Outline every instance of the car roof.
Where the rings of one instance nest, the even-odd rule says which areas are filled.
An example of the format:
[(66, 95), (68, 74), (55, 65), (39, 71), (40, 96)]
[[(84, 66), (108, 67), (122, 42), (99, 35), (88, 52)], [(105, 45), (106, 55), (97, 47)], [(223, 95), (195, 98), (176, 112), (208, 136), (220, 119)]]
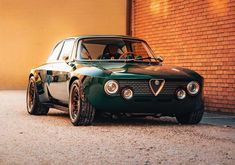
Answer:
[(65, 38), (68, 39), (73, 38), (77, 39), (81, 39), (94, 38), (118, 38), (129, 39), (144, 40), (136, 37), (134, 37), (123, 35), (80, 35), (82, 36), (72, 37)]

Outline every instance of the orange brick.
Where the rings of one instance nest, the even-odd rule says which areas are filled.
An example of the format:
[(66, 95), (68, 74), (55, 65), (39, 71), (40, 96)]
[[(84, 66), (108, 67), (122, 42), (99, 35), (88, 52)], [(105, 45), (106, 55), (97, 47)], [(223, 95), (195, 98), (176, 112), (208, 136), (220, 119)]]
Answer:
[(225, 1), (227, 5), (218, 6), (208, 5), (208, 1), (182, 1), (160, 1), (160, 6), (151, 6), (151, 1), (133, 0), (133, 18), (132, 23), (133, 35), (145, 39), (149, 43), (153, 50), (159, 52), (165, 58), (164, 65), (177, 65), (193, 69), (202, 75), (205, 79), (205, 96), (206, 110), (213, 111), (235, 112), (235, 30), (234, 26), (235, 20), (235, 10), (231, 10), (235, 8), (235, 0)]

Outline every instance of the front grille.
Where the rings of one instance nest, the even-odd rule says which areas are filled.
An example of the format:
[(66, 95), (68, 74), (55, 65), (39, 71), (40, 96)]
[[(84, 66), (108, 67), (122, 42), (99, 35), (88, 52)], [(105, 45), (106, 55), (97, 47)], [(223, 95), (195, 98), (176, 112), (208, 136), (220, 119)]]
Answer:
[[(126, 87), (129, 87), (133, 89), (135, 97), (136, 96), (154, 96), (151, 89), (149, 85), (149, 80), (118, 80), (121, 89), (122, 89)], [(177, 81), (169, 81), (165, 80), (165, 83), (162, 89), (159, 94), (160, 95), (173, 95), (178, 88), (186, 88), (188, 82), (181, 81), (183, 82)]]

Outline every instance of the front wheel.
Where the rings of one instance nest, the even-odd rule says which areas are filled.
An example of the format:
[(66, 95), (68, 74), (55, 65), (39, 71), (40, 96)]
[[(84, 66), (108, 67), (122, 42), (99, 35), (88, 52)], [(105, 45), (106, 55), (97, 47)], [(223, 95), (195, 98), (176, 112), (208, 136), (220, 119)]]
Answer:
[(177, 121), (182, 124), (198, 124), (201, 120), (202, 119), (204, 110), (200, 110), (198, 111), (197, 111), (185, 114), (177, 115), (176, 116)]
[(47, 107), (41, 104), (39, 98), (38, 92), (37, 91), (36, 82), (34, 77), (30, 77), (27, 89), (26, 99), (27, 109), (28, 113), (32, 115), (46, 115), (48, 113), (49, 109), (49, 107)]
[(95, 113), (95, 109), (84, 96), (82, 87), (80, 82), (78, 81), (80, 80), (75, 80), (72, 84), (70, 89), (69, 100), (69, 113), (71, 121), (74, 126), (85, 125), (90, 125), (92, 122), (94, 118)]

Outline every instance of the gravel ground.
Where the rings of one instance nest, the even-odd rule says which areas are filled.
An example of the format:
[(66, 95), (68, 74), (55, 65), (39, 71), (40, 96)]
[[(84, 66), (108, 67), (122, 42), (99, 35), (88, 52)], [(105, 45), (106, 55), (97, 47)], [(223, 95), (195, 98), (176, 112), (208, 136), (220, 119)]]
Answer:
[(152, 119), (154, 118), (140, 119), (128, 119), (104, 121), (97, 121), (93, 126), (83, 127), (73, 127), (67, 114), (56, 110), (51, 110), (47, 116), (31, 116), (26, 113), (25, 98), (25, 91), (0, 91), (0, 119), (1, 123), (0, 130), (0, 164), (83, 164), (157, 164), (235, 164), (235, 127), (230, 127), (216, 126), (205, 124), (201, 124), (194, 126), (188, 126), (178, 125), (174, 119), (168, 118)]

